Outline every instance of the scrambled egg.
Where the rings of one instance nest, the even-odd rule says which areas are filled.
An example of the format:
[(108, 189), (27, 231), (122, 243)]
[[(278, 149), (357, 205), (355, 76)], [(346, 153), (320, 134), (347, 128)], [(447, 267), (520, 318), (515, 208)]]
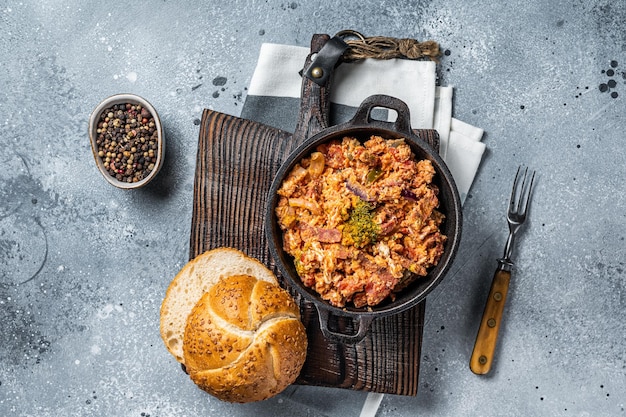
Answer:
[(429, 160), (417, 161), (410, 148), (402, 139), (384, 139), (379, 136), (373, 136), (363, 143), (351, 137), (321, 145), (309, 156), (301, 160), (286, 177), (278, 192), (280, 196), (276, 211), (280, 227), (283, 231), (283, 247), (294, 259), (297, 271), (305, 285), (312, 288), (333, 305), (342, 307), (350, 303), (357, 307), (374, 306), (389, 298), (393, 300), (396, 292), (404, 288), (419, 276), (427, 275), (428, 269), (437, 264), (443, 252), (446, 238), (439, 230), (445, 216), (438, 211), (438, 188), (433, 183), (435, 171)]

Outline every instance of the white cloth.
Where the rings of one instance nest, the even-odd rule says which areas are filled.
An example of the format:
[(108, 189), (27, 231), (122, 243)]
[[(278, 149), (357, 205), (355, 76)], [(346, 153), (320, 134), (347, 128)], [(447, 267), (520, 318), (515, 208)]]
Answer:
[[(355, 63), (343, 63), (336, 68), (331, 94), (331, 103), (357, 108), (365, 97), (375, 94), (386, 94), (403, 100), (409, 107), (412, 128), (436, 129), (440, 137), (440, 154), (448, 166), (455, 180), (462, 202), (466, 199), (485, 150), (485, 146), (481, 141), (483, 130), (452, 117), (452, 107), (453, 87), (436, 86), (436, 64), (432, 61), (421, 61), (397, 59), (387, 60), (366, 59)], [(300, 73), (310, 49), (303, 47), (266, 43), (261, 46), (258, 62), (248, 89), (248, 96), (282, 97), (300, 99), (302, 79)], [(390, 114), (389, 119), (393, 119), (396, 115)]]
[[(353, 63), (343, 63), (336, 68), (330, 95), (331, 102), (358, 108), (363, 100), (373, 94), (384, 94), (398, 98), (405, 102), (409, 108), (412, 128), (433, 129), (433, 124), (435, 97), (435, 63), (431, 61), (423, 61), (420, 65), (416, 66), (414, 61), (400, 59), (380, 60), (369, 59)], [(390, 113), (390, 118), (395, 117)]]

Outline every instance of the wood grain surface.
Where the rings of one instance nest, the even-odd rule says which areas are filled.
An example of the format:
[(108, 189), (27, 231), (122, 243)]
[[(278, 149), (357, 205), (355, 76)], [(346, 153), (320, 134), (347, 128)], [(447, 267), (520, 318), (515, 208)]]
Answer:
[(494, 275), (486, 303), (473, 350), (470, 360), (470, 369), (476, 374), (480, 375), (487, 374), (491, 369), (494, 358), (499, 330), (501, 325), (512, 272), (506, 270), (498, 269)]

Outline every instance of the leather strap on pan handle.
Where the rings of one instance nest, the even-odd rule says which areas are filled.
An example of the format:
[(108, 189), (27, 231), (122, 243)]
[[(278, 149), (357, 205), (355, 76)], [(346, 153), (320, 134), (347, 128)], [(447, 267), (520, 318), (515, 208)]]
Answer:
[(348, 48), (348, 44), (338, 37), (336, 36), (329, 39), (323, 46), (318, 53), (310, 56), (312, 61), (306, 69), (304, 76), (320, 86), (325, 86), (329, 83), (335, 67), (339, 64), (344, 54)]
[[(293, 137), (296, 146), (301, 143), (306, 139), (329, 126), (330, 92), (330, 87), (332, 79), (332, 74), (328, 74), (328, 81), (323, 85), (317, 84), (307, 77), (302, 78), (300, 110), (298, 119)], [(311, 65), (313, 55), (319, 52), (323, 46), (330, 38), (328, 35), (321, 34), (317, 34), (313, 36), (311, 43), (311, 52), (305, 62), (305, 69)]]

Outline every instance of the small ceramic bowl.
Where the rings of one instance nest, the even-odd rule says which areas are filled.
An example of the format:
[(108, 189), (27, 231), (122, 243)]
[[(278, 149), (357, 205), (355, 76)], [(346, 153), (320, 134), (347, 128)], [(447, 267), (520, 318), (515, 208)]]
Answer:
[[(133, 189), (143, 187), (153, 179), (157, 174), (162, 166), (165, 154), (165, 140), (161, 123), (158, 114), (152, 105), (146, 100), (139, 96), (131, 94), (118, 94), (107, 98), (100, 103), (98, 105), (91, 114), (89, 122), (89, 134), (93, 155), (98, 168), (101, 173), (108, 182), (114, 186), (123, 189)], [(140, 105), (148, 111), (154, 120), (154, 128), (157, 133), (157, 149), (153, 150), (156, 161), (153, 161), (154, 165), (153, 169), (142, 179), (135, 182), (128, 182), (119, 180), (110, 174), (106, 167), (102, 157), (99, 156), (99, 151), (97, 142), (98, 136), (98, 130), (102, 122), (100, 118), (103, 111), (119, 104), (128, 104), (135, 105)]]

